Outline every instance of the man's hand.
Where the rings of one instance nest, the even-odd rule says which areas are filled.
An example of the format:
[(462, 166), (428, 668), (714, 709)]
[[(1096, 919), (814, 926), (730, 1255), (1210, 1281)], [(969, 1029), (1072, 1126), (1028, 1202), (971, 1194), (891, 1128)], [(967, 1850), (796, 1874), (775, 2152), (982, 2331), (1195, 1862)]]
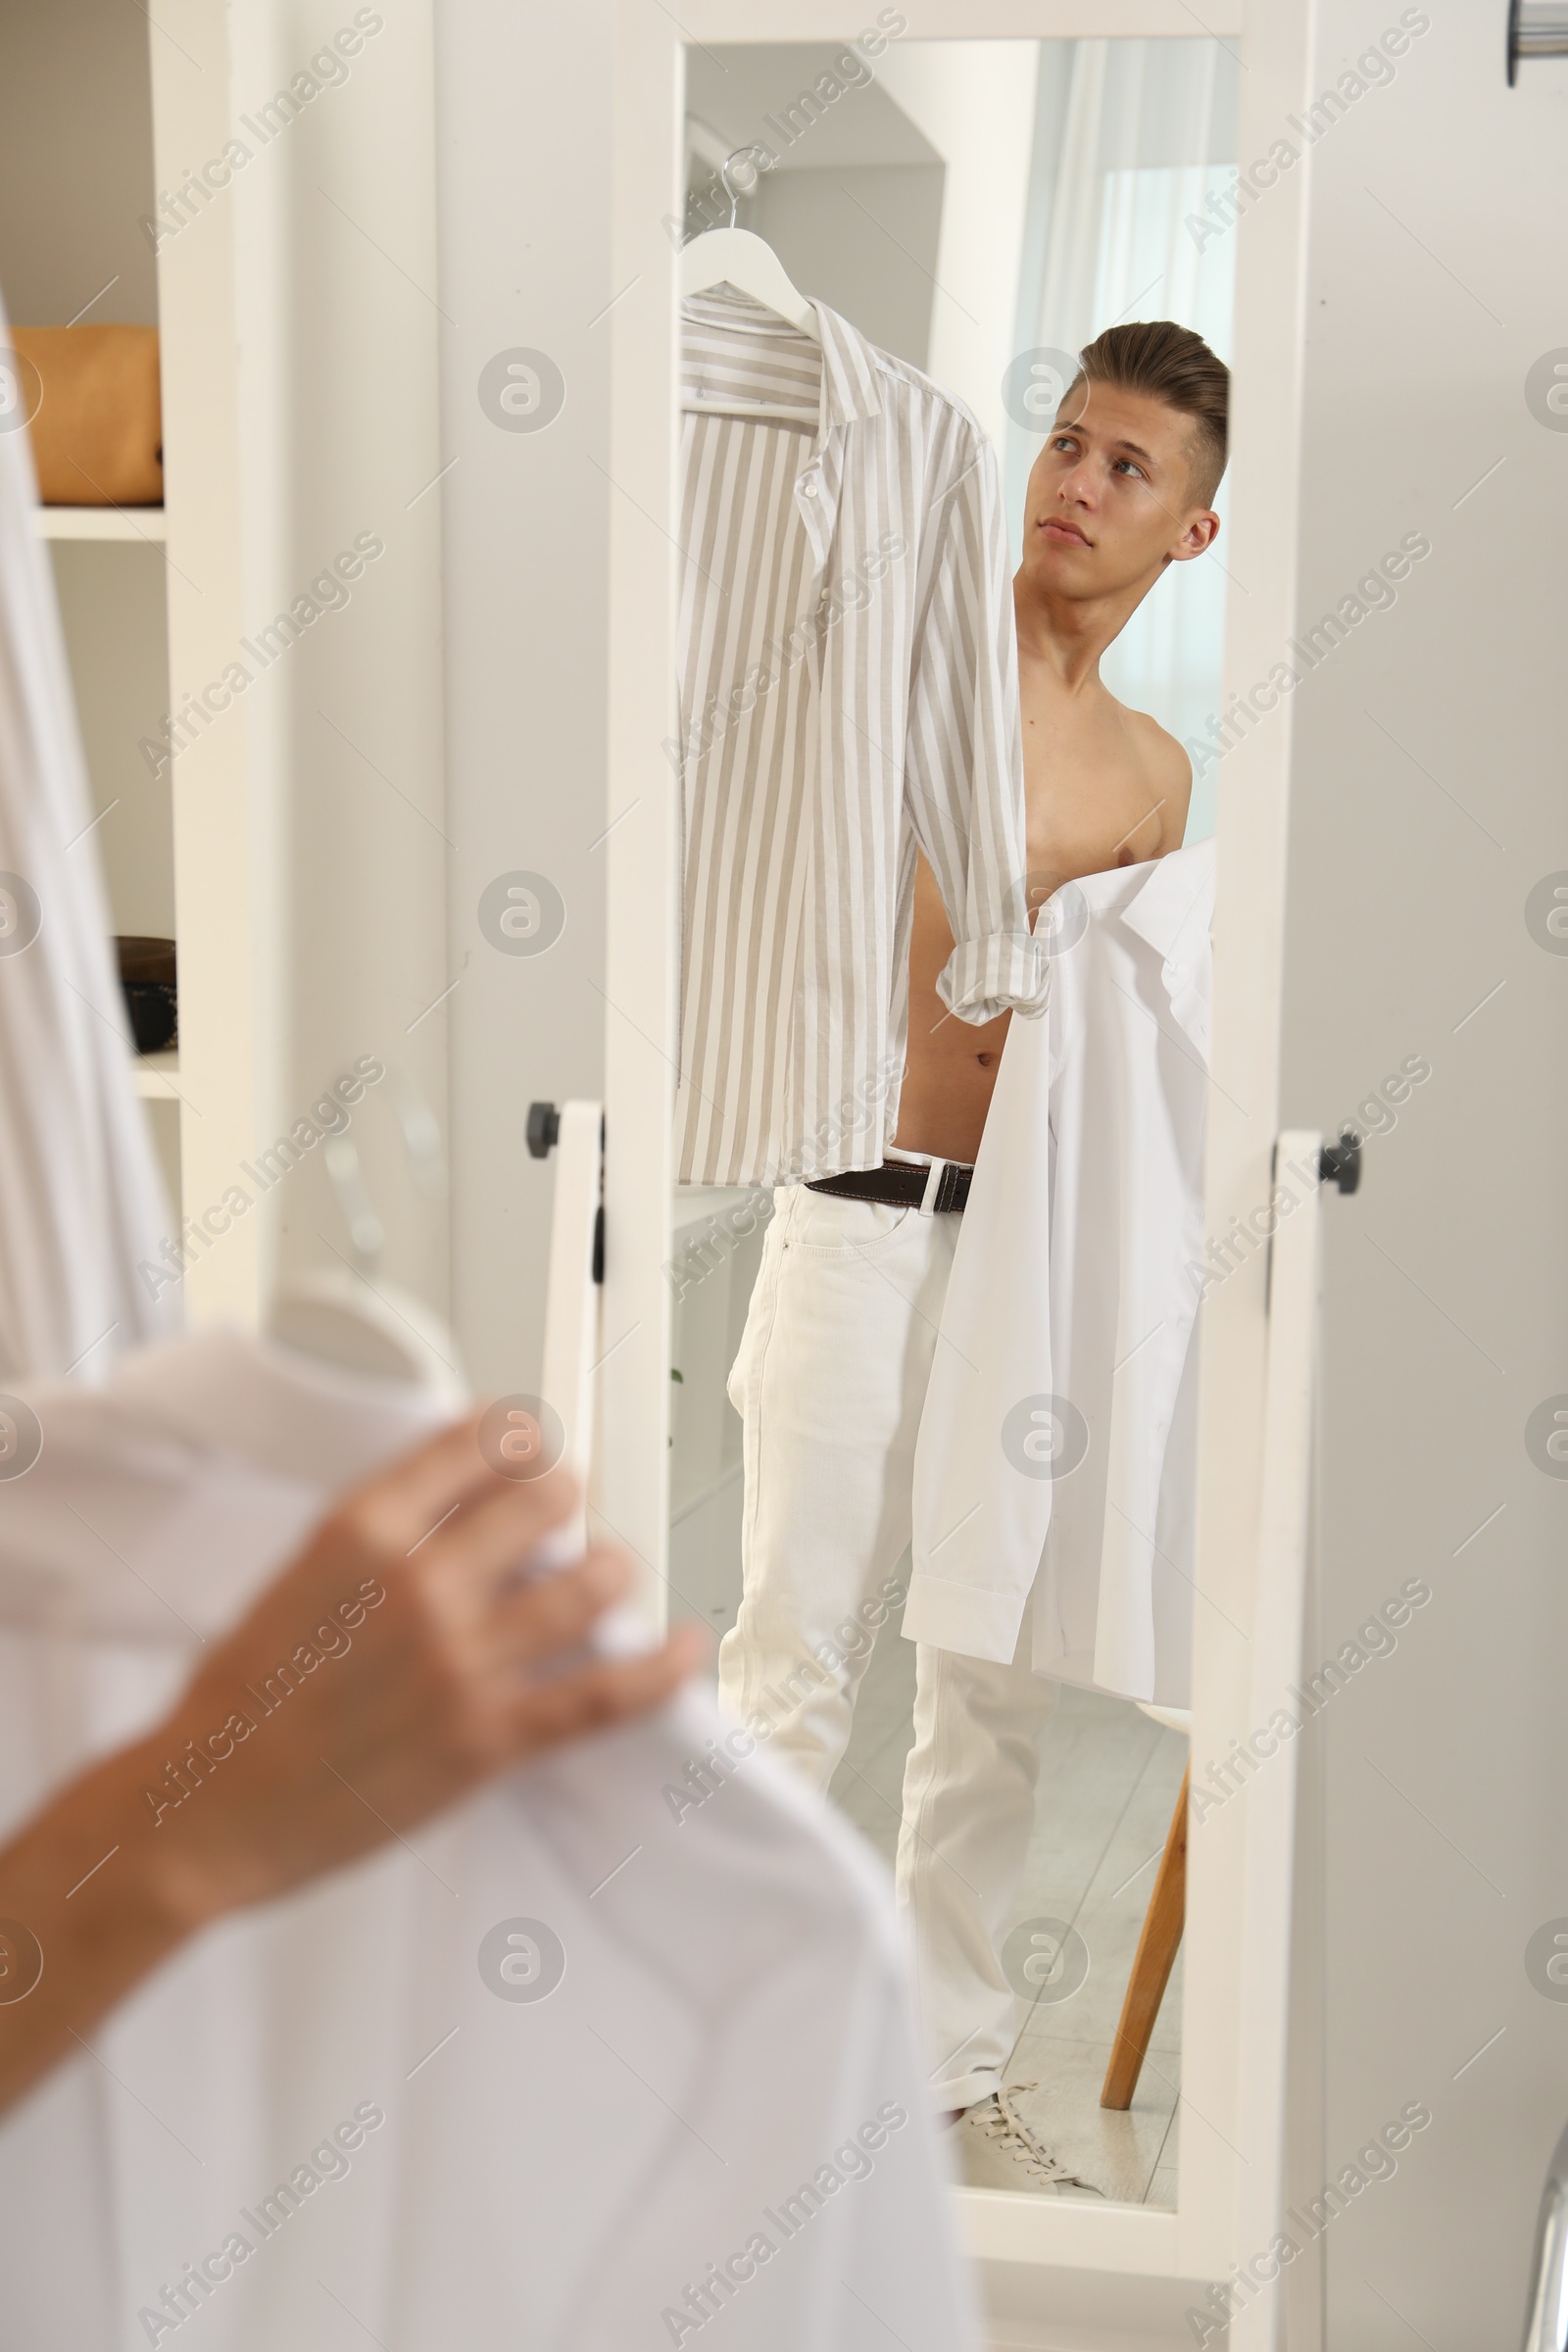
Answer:
[(0, 1854), (0, 2111), (75, 2045), (79, 2034), (194, 1931), (232, 1910), (281, 1894), (412, 1830), (512, 1765), (561, 1741), (649, 1711), (669, 1696), (705, 1654), (706, 1635), (686, 1627), (661, 1647), (629, 1659), (596, 1659), (581, 1650), (594, 1620), (629, 1586), (632, 1566), (621, 1552), (596, 1547), (573, 1566), (528, 1578), (528, 1560), (574, 1507), (575, 1489), (564, 1472), (514, 1483), (486, 1466), (472, 1420), (460, 1424), (347, 1495), (233, 1632), (213, 1648), (175, 1707), (153, 1732), (73, 1782)]
[(595, 1619), (629, 1587), (632, 1565), (620, 1551), (595, 1547), (577, 1564), (528, 1580), (517, 1571), (576, 1503), (575, 1485), (564, 1471), (514, 1482), (486, 1466), (469, 1420), (344, 1497), (302, 1554), (208, 1659), (167, 1722), (139, 1745), (160, 1870), (180, 1914), (192, 1924), (282, 1891), (410, 1830), (509, 1766), (552, 1744), (656, 1707), (700, 1661), (705, 1641), (696, 1628), (630, 1661), (579, 1660), (574, 1656)]

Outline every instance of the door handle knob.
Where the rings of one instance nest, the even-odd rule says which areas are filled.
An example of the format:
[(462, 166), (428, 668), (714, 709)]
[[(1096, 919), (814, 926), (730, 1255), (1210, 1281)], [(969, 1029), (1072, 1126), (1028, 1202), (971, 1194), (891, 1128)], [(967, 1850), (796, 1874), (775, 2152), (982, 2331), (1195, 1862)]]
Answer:
[(1322, 1146), (1320, 1153), (1319, 1170), (1320, 1182), (1335, 1184), (1344, 1195), (1352, 1195), (1358, 1188), (1361, 1171), (1361, 1144), (1353, 1129), (1343, 1129), (1338, 1144)]
[(526, 1123), (526, 1139), (529, 1155), (539, 1159), (546, 1158), (559, 1141), (561, 1115), (556, 1103), (536, 1100), (529, 1105)]

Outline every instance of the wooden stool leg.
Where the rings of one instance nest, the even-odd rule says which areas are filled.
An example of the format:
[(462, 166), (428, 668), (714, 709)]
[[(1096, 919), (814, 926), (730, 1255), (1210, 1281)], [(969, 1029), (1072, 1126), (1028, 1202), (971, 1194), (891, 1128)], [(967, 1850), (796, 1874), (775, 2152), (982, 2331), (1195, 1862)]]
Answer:
[(1130, 2107), (1184, 1930), (1188, 1805), (1190, 1764), (1175, 1807), (1130, 1978), (1100, 2102), (1104, 2109), (1126, 2110)]

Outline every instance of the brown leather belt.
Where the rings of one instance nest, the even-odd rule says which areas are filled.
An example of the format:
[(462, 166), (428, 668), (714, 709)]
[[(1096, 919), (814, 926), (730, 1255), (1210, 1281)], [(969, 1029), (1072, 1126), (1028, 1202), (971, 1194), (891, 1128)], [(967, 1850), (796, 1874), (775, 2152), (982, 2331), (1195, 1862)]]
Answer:
[[(823, 1194), (891, 1205), (920, 1208), (924, 1204), (930, 1173), (929, 1167), (904, 1162), (884, 1162), (880, 1167), (808, 1182), (808, 1188)], [(967, 1204), (973, 1172), (970, 1166), (943, 1161), (931, 1208), (935, 1214), (961, 1211)]]

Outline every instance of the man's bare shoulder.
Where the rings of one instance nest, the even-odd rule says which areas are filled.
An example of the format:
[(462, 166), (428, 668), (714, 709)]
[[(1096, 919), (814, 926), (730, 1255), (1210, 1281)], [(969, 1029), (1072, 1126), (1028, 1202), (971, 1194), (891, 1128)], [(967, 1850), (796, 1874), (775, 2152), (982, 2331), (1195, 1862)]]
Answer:
[(1120, 706), (1152, 802), (1159, 808), (1162, 821), (1160, 854), (1180, 846), (1186, 826), (1193, 778), (1191, 760), (1183, 746), (1148, 713)]

